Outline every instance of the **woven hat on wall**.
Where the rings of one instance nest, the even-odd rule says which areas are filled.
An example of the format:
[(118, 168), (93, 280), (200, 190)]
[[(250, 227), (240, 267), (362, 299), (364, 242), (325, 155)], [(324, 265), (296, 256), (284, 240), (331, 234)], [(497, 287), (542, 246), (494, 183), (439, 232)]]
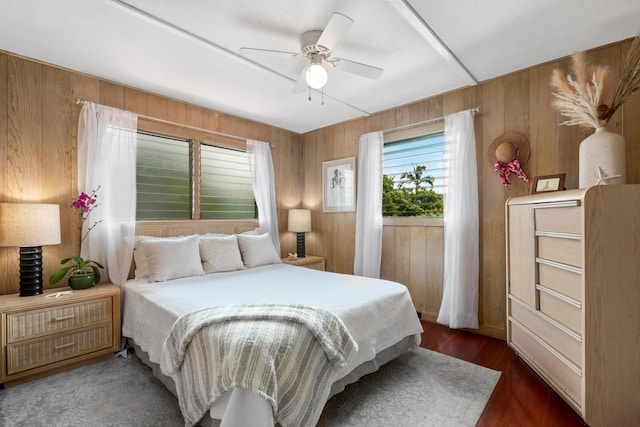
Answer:
[(493, 141), (489, 148), (488, 153), (489, 159), (495, 170), (499, 175), (503, 184), (510, 189), (510, 175), (514, 175), (520, 178), (525, 182), (528, 182), (528, 178), (522, 169), (522, 164), (526, 163), (530, 155), (530, 148), (528, 142), (524, 136), (516, 133), (506, 133)]

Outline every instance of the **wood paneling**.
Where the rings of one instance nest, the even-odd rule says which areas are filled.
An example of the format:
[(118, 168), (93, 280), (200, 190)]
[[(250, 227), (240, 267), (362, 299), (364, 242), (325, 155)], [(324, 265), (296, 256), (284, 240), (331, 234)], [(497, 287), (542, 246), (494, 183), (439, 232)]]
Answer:
[[(56, 68), (42, 66), (42, 110), (41, 114), (42, 130), (42, 152), (43, 160), (41, 168), (42, 172), (42, 202), (51, 203), (57, 203), (70, 192), (75, 190), (72, 186), (72, 180), (63, 181), (59, 177), (77, 177), (77, 167), (75, 159), (77, 132), (76, 105), (68, 101), (72, 96), (72, 87), (73, 81), (71, 73)], [(44, 252), (43, 261), (44, 265), (57, 265), (61, 260), (69, 255), (64, 245), (53, 245)], [(74, 242), (78, 232), (75, 221), (62, 221), (61, 222), (61, 236), (74, 236)], [(62, 219), (73, 217), (74, 213), (68, 202), (60, 206)]]
[[(481, 83), (476, 86), (455, 91), (305, 134), (302, 143), (302, 161), (304, 173), (303, 205), (313, 210), (315, 236), (313, 248), (326, 257), (328, 270), (351, 273), (354, 248), (354, 214), (323, 213), (320, 200), (322, 189), (320, 164), (325, 161), (358, 154), (359, 133), (383, 130), (480, 106), (481, 112), (476, 115), (475, 123), (479, 178), (480, 212), (480, 278), (479, 300), (480, 333), (505, 339), (505, 249), (504, 204), (508, 197), (529, 194), (530, 185), (514, 177), (511, 189), (504, 188), (489, 159), (488, 149), (495, 139), (507, 132), (518, 132), (529, 140), (532, 156), (522, 167), (529, 178), (556, 173), (566, 173), (565, 188), (576, 188), (578, 184), (578, 145), (590, 132), (578, 127), (561, 126), (562, 119), (551, 106), (551, 93), (549, 82), (552, 70), (557, 67), (568, 70), (570, 62), (566, 58), (552, 63), (544, 64)], [(416, 307), (428, 321), (436, 318), (442, 294), (442, 233), (430, 227), (386, 225), (383, 234), (383, 259), (381, 267), (381, 277), (401, 282), (409, 288)], [(640, 98), (636, 95), (613, 118), (609, 127), (625, 136), (627, 147), (627, 183), (640, 183), (640, 121), (636, 120), (640, 111)], [(630, 42), (625, 41), (588, 52), (587, 57), (592, 62), (609, 66), (614, 72), (619, 71)]]
[[(0, 164), (3, 165), (2, 170), (7, 166), (9, 161), (8, 154), (7, 126), (8, 116), (7, 110), (8, 104), (8, 61), (9, 57), (0, 53)], [(16, 248), (10, 248), (0, 247), (0, 273), (5, 271), (3, 281), (16, 279), (9, 269), (10, 267), (9, 261), (12, 257), (17, 260), (18, 254)], [(0, 194), (6, 195), (8, 186), (8, 174), (5, 172), (0, 172)], [(0, 284), (0, 292), (2, 289), (2, 284)]]
[[(44, 266), (43, 279), (46, 288), (48, 278), (57, 268), (60, 259), (76, 252), (78, 237), (75, 213), (69, 204), (77, 195), (77, 129), (80, 106), (74, 100), (81, 99), (135, 112), (142, 115), (217, 132), (223, 132), (243, 138), (252, 138), (272, 143), (280, 230), (282, 242), (282, 254), (295, 251), (295, 238), (285, 231), (287, 210), (300, 204), (301, 185), (300, 146), (301, 136), (292, 132), (239, 118), (223, 115), (217, 112), (92, 77), (0, 52), (0, 190), (0, 202), (37, 202), (58, 203), (61, 208), (62, 245), (43, 247)], [(0, 248), (0, 294), (17, 293), (19, 286), (18, 248)], [(204, 139), (205, 131), (198, 136)]]

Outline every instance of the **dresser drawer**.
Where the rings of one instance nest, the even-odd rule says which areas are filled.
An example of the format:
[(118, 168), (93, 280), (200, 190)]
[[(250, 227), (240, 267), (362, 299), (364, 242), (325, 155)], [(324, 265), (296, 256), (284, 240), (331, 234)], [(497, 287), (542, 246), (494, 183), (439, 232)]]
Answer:
[(510, 299), (510, 315), (521, 324), (526, 325), (528, 329), (578, 366), (582, 366), (581, 340), (577, 339), (540, 316), (534, 311), (522, 305), (516, 301)]
[(9, 343), (41, 336), (88, 324), (111, 321), (112, 315), (112, 298), (106, 297), (99, 299), (73, 304), (59, 305), (55, 307), (25, 311), (16, 313), (8, 313), (7, 318), (7, 342)]
[(543, 236), (538, 236), (537, 241), (537, 256), (541, 258), (570, 265), (576, 267), (582, 267), (582, 256), (581, 241), (576, 239), (563, 238)]
[(582, 209), (578, 206), (573, 207), (539, 208), (534, 210), (535, 231), (563, 233), (582, 234)]
[(540, 311), (572, 330), (580, 334), (582, 333), (581, 308), (580, 308), (553, 295), (543, 290), (539, 290), (539, 307)]
[(578, 411), (581, 412), (583, 407), (582, 396), (582, 389), (581, 372), (578, 368), (578, 372), (533, 337), (532, 333), (514, 322), (510, 322), (510, 330), (511, 342), (518, 352), (522, 353), (538, 373), (552, 382), (558, 390), (564, 394)]
[(539, 263), (538, 266), (538, 283), (544, 286), (568, 297), (576, 301), (581, 302), (583, 293), (582, 284), (582, 275), (575, 272), (545, 264)]
[(113, 344), (112, 339), (112, 323), (106, 323), (95, 327), (63, 333), (37, 339), (7, 345), (7, 374), (9, 375), (49, 364), (96, 351), (110, 348)]

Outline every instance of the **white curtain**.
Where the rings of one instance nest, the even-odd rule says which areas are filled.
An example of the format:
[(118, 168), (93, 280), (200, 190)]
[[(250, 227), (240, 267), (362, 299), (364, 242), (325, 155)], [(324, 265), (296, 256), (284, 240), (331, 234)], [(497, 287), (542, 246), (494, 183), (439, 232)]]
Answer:
[(449, 177), (445, 180), (444, 197), (444, 265), (443, 298), (437, 321), (452, 328), (478, 328), (479, 247), (478, 181), (474, 126), (474, 110), (469, 110), (445, 116), (445, 141), (446, 147), (445, 170)]
[(78, 190), (89, 194), (93, 190), (98, 189), (96, 206), (85, 224), (85, 230), (97, 221), (102, 220), (88, 235), (82, 243), (82, 256), (102, 263), (105, 267), (102, 280), (108, 280), (117, 285), (122, 285), (127, 279), (133, 253), (133, 242), (135, 230), (136, 200), (136, 148), (137, 114), (95, 104), (86, 101), (81, 110), (78, 128)]
[(264, 142), (253, 140), (247, 140), (247, 149), (252, 180), (254, 195), (258, 209), (259, 223), (261, 232), (269, 232), (272, 241), (278, 253), (280, 254), (279, 232), (276, 204), (275, 183), (272, 158), (269, 144)]
[(356, 225), (354, 267), (354, 274), (368, 277), (379, 278), (382, 248), (382, 233), (383, 229), (382, 206), (382, 182), (383, 150), (384, 140), (382, 132), (374, 132), (360, 136), (357, 190)]

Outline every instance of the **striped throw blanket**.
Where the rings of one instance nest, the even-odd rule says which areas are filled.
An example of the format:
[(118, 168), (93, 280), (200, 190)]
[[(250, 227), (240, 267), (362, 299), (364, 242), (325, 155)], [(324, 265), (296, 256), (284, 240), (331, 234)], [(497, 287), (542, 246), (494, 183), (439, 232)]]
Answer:
[(227, 305), (202, 309), (181, 317), (177, 320), (164, 344), (160, 367), (163, 373), (172, 377), (175, 381), (180, 407), (187, 426), (195, 425), (209, 410), (211, 404), (225, 391), (241, 388), (255, 392), (271, 404), (277, 421), (283, 426), (314, 426), (318, 420), (327, 398), (336, 370), (344, 365), (351, 351), (357, 351), (357, 345), (340, 319), (326, 310), (307, 306), (270, 304), (266, 305)]

